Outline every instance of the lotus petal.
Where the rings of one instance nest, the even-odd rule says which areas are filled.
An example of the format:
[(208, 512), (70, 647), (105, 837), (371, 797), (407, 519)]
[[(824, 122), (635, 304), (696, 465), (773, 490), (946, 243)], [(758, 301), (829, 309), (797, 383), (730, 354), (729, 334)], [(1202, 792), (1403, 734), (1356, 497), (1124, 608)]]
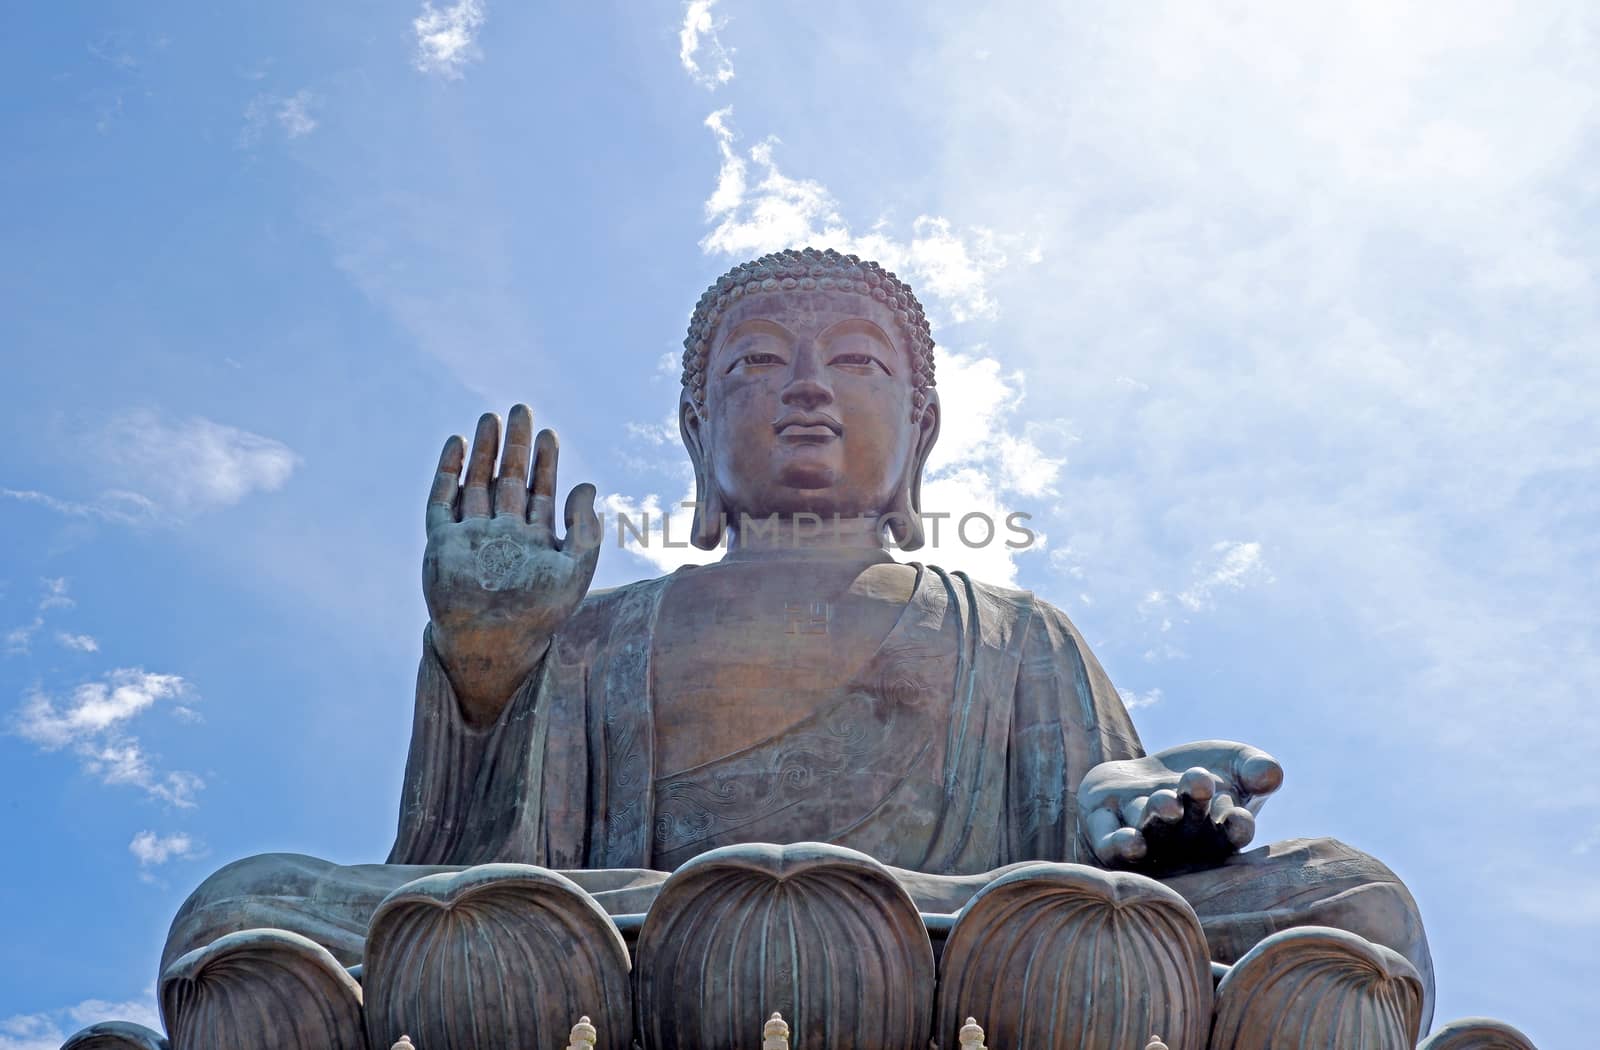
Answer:
[(505, 1050), (509, 1047), (562, 1046), (576, 1018), (589, 1015), (608, 1046), (626, 1046), (632, 1016), (628, 952), (622, 937), (601, 906), (571, 880), (547, 869), (522, 864), (493, 864), (427, 876), (399, 887), (380, 903), (371, 921), (363, 969), (368, 1034), (373, 1046), (388, 1046), (407, 1033), (421, 1050)]
[(326, 949), (299, 935), (276, 929), (254, 929), (228, 934), (175, 960), (160, 979), (160, 1009), (174, 1050), (282, 1050), (283, 1046), (316, 1047), (320, 1050), (367, 1050), (363, 1026), (361, 988)]
[(64, 1042), (60, 1050), (169, 1050), (169, 1045), (165, 1037), (141, 1025), (120, 1021), (111, 1021), (92, 1025), (74, 1034)]
[(1297, 927), (1275, 933), (1261, 941), (1235, 964), (1217, 988), (1217, 1012), (1211, 1044), (1213, 1050), (1271, 1050), (1291, 1046), (1299, 1050), (1391, 1050), (1414, 1045), (1420, 1027), (1424, 995), (1421, 978), (1410, 962), (1396, 952), (1345, 931), (1322, 927)]
[(822, 843), (786, 845), (744, 844), (709, 851), (679, 867), (663, 885), (643, 924), (637, 948), (637, 1036), (645, 1050), (747, 1050), (769, 1016), (778, 1011), (794, 1030), (794, 1046), (850, 1050), (927, 1050), (935, 974), (931, 942), (914, 902), (886, 868), (865, 854)]
[(1485, 1018), (1465, 1018), (1443, 1026), (1437, 1030), (1419, 1046), (1418, 1050), (1536, 1050), (1533, 1043), (1521, 1032), (1505, 1023)]
[(1047, 1050), (1117, 1050), (1145, 1046), (1153, 1032), (1161, 1032), (1173, 1050), (1203, 1050), (1211, 1018), (1212, 984), (1207, 947), (1197, 916), (1181, 895), (1150, 878), (1071, 864), (1041, 863), (1015, 869), (985, 886), (961, 911), (942, 952), (936, 1013), (936, 1044), (954, 1047), (965, 1017), (981, 1017), (991, 1045)]

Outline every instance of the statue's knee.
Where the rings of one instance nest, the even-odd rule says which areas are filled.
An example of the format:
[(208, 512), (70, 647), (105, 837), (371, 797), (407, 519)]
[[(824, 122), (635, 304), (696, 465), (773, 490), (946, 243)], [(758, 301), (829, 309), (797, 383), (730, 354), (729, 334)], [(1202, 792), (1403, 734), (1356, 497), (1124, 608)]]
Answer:
[(1401, 879), (1385, 864), (1374, 856), (1334, 838), (1301, 839), (1297, 844), (1302, 854), (1300, 869), (1307, 884), (1323, 887), (1325, 892), (1315, 896), (1324, 900), (1337, 900), (1347, 893), (1358, 893), (1386, 912), (1389, 919), (1416, 919), (1418, 912), (1415, 901)]
[(229, 863), (205, 879), (181, 905), (171, 925), (161, 963), (162, 971), (185, 952), (204, 946), (223, 934), (256, 927), (285, 925), (276, 916), (272, 903), (305, 899), (336, 865), (305, 855), (282, 853), (254, 855)]
[(1363, 851), (1333, 838), (1316, 838), (1274, 845), (1267, 850), (1277, 852), (1289, 869), (1278, 874), (1291, 876), (1303, 891), (1275, 908), (1274, 924), (1280, 927), (1312, 925), (1336, 927), (1397, 951), (1417, 968), (1425, 989), (1425, 1013), (1431, 1018), (1435, 981), (1430, 951), (1419, 907), (1406, 885), (1386, 864)]
[(245, 857), (227, 864), (206, 878), (190, 897), (191, 902), (257, 896), (279, 897), (305, 892), (321, 874), (336, 865), (309, 856), (286, 853), (270, 853)]
[(1290, 926), (1319, 925), (1336, 927), (1396, 949), (1426, 968), (1427, 952), (1419, 910), (1408, 889), (1388, 866), (1361, 850), (1329, 837), (1276, 842), (1237, 856), (1221, 868), (1180, 876), (1168, 882), (1188, 899), (1226, 953), (1241, 952), (1267, 933)]

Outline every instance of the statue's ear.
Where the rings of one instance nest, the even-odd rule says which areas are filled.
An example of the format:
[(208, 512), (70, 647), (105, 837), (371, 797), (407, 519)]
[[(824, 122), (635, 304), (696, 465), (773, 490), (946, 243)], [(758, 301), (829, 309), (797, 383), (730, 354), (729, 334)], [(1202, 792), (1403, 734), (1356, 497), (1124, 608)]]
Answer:
[(693, 465), (696, 486), (695, 507), (690, 541), (697, 547), (706, 550), (714, 549), (722, 543), (726, 522), (721, 497), (712, 479), (711, 464), (704, 445), (704, 431), (705, 419), (699, 407), (694, 402), (686, 389), (680, 398), (680, 433)]
[(889, 516), (889, 527), (897, 547), (903, 550), (919, 550), (926, 543), (921, 518), (921, 482), (928, 458), (939, 434), (941, 413), (937, 391), (930, 388), (925, 406), (916, 424), (918, 432), (906, 481)]

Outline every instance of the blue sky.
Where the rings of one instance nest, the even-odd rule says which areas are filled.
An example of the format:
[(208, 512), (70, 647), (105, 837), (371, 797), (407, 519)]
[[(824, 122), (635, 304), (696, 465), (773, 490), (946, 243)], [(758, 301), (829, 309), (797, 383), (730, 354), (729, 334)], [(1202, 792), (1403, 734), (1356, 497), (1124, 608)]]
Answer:
[[(104, 1016), (146, 1019), (165, 925), (189, 889), (225, 861), (258, 851), (295, 850), (349, 862), (381, 860), (393, 833), (421, 628), (422, 505), (441, 438), (521, 399), (563, 436), (563, 485), (592, 479), (615, 511), (673, 504), (689, 486), (671, 417), (682, 329), (701, 289), (730, 264), (760, 251), (813, 242), (879, 257), (917, 286), (936, 323), (945, 423), (926, 506), (1031, 512), (1044, 543), (1020, 556), (946, 543), (927, 559), (1033, 589), (1071, 614), (1130, 701), (1148, 746), (1219, 736), (1257, 743), (1285, 762), (1287, 785), (1261, 816), (1261, 839), (1334, 834), (1387, 860), (1419, 897), (1438, 961), (1440, 1020), (1479, 1012), (1513, 1020), (1545, 1047), (1578, 1046), (1599, 1027), (1600, 923), (1596, 591), (1600, 586), (1600, 355), (1596, 346), (1600, 20), (1585, 2), (1212, 4), (614, 3), (289, 3), (221, 9), (162, 3), (36, 7), (4, 36), (0, 331), (10, 395), (0, 426), (0, 770), (11, 860), (0, 886), (0, 1050), (37, 1050)], [(606, 549), (600, 585), (656, 573), (673, 554)]]

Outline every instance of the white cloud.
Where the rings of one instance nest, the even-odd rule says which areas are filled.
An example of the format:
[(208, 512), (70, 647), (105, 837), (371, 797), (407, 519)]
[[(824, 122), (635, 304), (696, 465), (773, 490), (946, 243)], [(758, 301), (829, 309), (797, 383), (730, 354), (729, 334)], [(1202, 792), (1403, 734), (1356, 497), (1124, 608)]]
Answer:
[(40, 506), (63, 515), (135, 526), (160, 523), (176, 524), (202, 513), (229, 508), (253, 493), (275, 491), (283, 486), (300, 463), (298, 456), (282, 442), (201, 417), (174, 420), (149, 410), (134, 410), (113, 418), (95, 437), (104, 451), (101, 463), (117, 484), (92, 501), (74, 501), (31, 490), (0, 489), (0, 496)]
[(155, 505), (147, 498), (136, 493), (114, 490), (106, 492), (102, 500), (93, 504), (64, 500), (36, 490), (18, 490), (0, 487), (0, 496), (21, 502), (37, 505), (68, 517), (99, 519), (119, 524), (136, 525), (149, 523), (155, 519)]
[(68, 595), (68, 581), (63, 577), (42, 579), (44, 593), (39, 605), (40, 610), (72, 607), (75, 603)]
[(692, 487), (677, 501), (666, 507), (658, 495), (650, 494), (640, 498), (618, 494), (604, 496), (599, 503), (606, 546), (613, 549), (619, 544), (631, 555), (662, 572), (671, 571), (683, 565), (704, 564), (718, 560), (723, 555), (721, 550), (703, 551), (691, 544), (694, 493)]
[(309, 90), (302, 90), (291, 96), (280, 100), (274, 115), (285, 136), (290, 139), (299, 138), (312, 132), (318, 125), (318, 121), (312, 116), (310, 111), (315, 99)]
[(707, 219), (716, 224), (701, 242), (703, 251), (743, 259), (778, 250), (809, 246), (834, 249), (872, 259), (893, 271), (905, 274), (930, 312), (931, 319), (958, 322), (997, 316), (997, 305), (989, 289), (991, 278), (1009, 262), (1005, 242), (1021, 243), (1017, 238), (1003, 238), (983, 226), (957, 230), (946, 217), (923, 215), (913, 221), (909, 239), (892, 234), (883, 220), (864, 233), (853, 232), (828, 188), (816, 180), (791, 178), (780, 170), (773, 155), (779, 140), (771, 137), (752, 146), (745, 157), (735, 147), (736, 134), (732, 128), (730, 107), (710, 113), (705, 122), (715, 137), (721, 159), (717, 183), (706, 203)]
[[(712, 90), (734, 79), (732, 52), (721, 43), (719, 32), (727, 23), (714, 17), (713, 10), (719, 0), (690, 0), (685, 5), (684, 19), (679, 32), (680, 47), (679, 56), (682, 67), (697, 84)], [(701, 67), (701, 52), (710, 69)]]
[[(1025, 550), (1041, 550), (1047, 545), (1039, 498), (1051, 492), (1066, 459), (1047, 454), (1015, 419), (1025, 397), (1025, 378), (1019, 371), (1003, 372), (998, 361), (981, 353), (969, 354), (942, 347), (936, 351), (937, 386), (941, 408), (941, 432), (925, 471), (922, 501), (924, 514), (950, 514), (950, 521), (935, 534), (928, 528), (928, 546), (910, 557), (960, 569), (985, 582), (1014, 586), (1017, 581), (1016, 557)], [(974, 518), (963, 537), (960, 519), (975, 513), (994, 524), (994, 539), (975, 548), (988, 534), (985, 524)], [(1008, 527), (1007, 518), (1014, 513), (1030, 515)], [(1024, 529), (1035, 534), (1030, 541), (1018, 530)], [(1007, 547), (1007, 542), (1027, 544), (1026, 548)]]
[(286, 140), (301, 138), (313, 132), (319, 124), (312, 112), (319, 100), (311, 91), (303, 89), (288, 97), (265, 92), (254, 96), (245, 109), (243, 126), (238, 137), (239, 147), (247, 149), (256, 146), (269, 129), (275, 126)]
[(105, 732), (149, 709), (159, 700), (178, 696), (185, 687), (180, 676), (151, 674), (133, 668), (115, 671), (106, 681), (86, 683), (78, 688), (69, 703), (60, 708), (46, 696), (36, 694), (24, 710), (19, 732), (26, 738), (51, 751), (88, 736)]
[(253, 492), (271, 492), (283, 487), (300, 461), (296, 454), (279, 441), (200, 417), (172, 421), (149, 411), (132, 411), (113, 420), (104, 432), (108, 458), (127, 482), (143, 489), (162, 514), (181, 518), (234, 506)]
[[(964, 571), (978, 581), (1013, 587), (1017, 582), (1016, 556), (1024, 550), (1043, 550), (1047, 539), (1037, 519), (1008, 522), (1008, 517), (1018, 509), (981, 461), (928, 474), (921, 489), (926, 545), (920, 550), (896, 554), (899, 560), (935, 564), (947, 569)], [(1026, 546), (1012, 549), (1008, 542)]]
[(458, 0), (443, 8), (437, 8), (430, 2), (425, 2), (421, 12), (413, 21), (416, 43), (413, 65), (420, 72), (450, 79), (460, 79), (466, 65), (481, 58), (477, 37), (486, 20), (486, 9), (481, 0)]
[[(681, 439), (675, 405), (660, 422), (654, 423), (627, 422), (624, 429), (630, 437), (654, 446), (677, 446)], [(675, 363), (679, 360), (677, 355), (672, 355)]]
[(55, 609), (71, 608), (75, 603), (68, 594), (68, 581), (64, 578), (46, 578), (41, 580), (42, 595), (35, 608), (35, 613), (30, 622), (12, 629), (5, 634), (3, 642), (5, 651), (8, 655), (20, 655), (30, 651), (33, 639), (45, 625), (46, 614)]
[(119, 738), (102, 744), (81, 746), (77, 749), (85, 771), (110, 786), (133, 786), (141, 789), (151, 797), (180, 808), (194, 808), (197, 803), (197, 795), (205, 786), (201, 777), (186, 771), (159, 772), (152, 768), (151, 760), (138, 741), (131, 738)]
[(155, 991), (152, 986), (143, 998), (121, 1002), (87, 999), (75, 1005), (40, 1013), (14, 1015), (0, 1020), (0, 1050), (57, 1050), (72, 1033), (93, 1024), (116, 1020), (132, 1022), (160, 1032), (162, 1026), (155, 1000)]
[(904, 254), (910, 261), (911, 270), (917, 275), (919, 295), (929, 295), (948, 304), (954, 321), (962, 321), (977, 317), (994, 317), (997, 308), (988, 291), (989, 278), (1006, 264), (1006, 254), (998, 247), (993, 231), (977, 228), (964, 235), (955, 234), (948, 218), (921, 216), (914, 222), (912, 239)]
[(129, 851), (142, 868), (157, 867), (175, 859), (187, 859), (195, 857), (199, 851), (197, 843), (187, 833), (177, 832), (162, 835), (146, 830), (136, 834), (129, 844)]
[(56, 640), (61, 646), (78, 652), (93, 653), (99, 651), (99, 642), (89, 634), (74, 633), (62, 631), (57, 633)]
[(1271, 582), (1272, 577), (1263, 559), (1261, 544), (1255, 541), (1245, 542), (1222, 541), (1213, 546), (1214, 564), (1199, 575), (1187, 589), (1177, 595), (1179, 602), (1190, 611), (1200, 611), (1214, 606), (1213, 596), (1217, 591), (1226, 589), (1239, 590), (1253, 583)]
[(1118, 692), (1126, 709), (1131, 712), (1144, 708), (1150, 707), (1160, 703), (1163, 697), (1163, 691), (1159, 688), (1152, 688), (1142, 693), (1138, 693), (1132, 690), (1119, 688)]
[(128, 731), (131, 724), (158, 704), (187, 696), (190, 688), (180, 676), (150, 673), (134, 667), (116, 670), (102, 680), (83, 683), (61, 702), (39, 690), (32, 693), (14, 716), (12, 731), (48, 752), (70, 749), (86, 772), (106, 784), (138, 787), (151, 797), (182, 808), (192, 808), (205, 783), (197, 775), (184, 771), (159, 771), (139, 740)]
[[(1600, 744), (1591, 702), (1600, 685), (1591, 609), (1600, 578), (1592, 528), (1600, 512), (1600, 358), (1596, 353), (1594, 184), (1600, 128), (1600, 82), (1592, 74), (1596, 8), (1576, 0), (1329, 4), (1182, 5), (1123, 10), (929, 10), (931, 46), (862, 89), (882, 96), (887, 85), (939, 117), (940, 143), (918, 176), (990, 228), (1037, 231), (1045, 261), (1005, 272), (1005, 314), (989, 338), (1004, 343), (1006, 367), (1025, 369), (1034, 400), (1077, 435), (1050, 522), (1053, 540), (1072, 547), (1096, 594), (1097, 633), (1119, 638), (1145, 630), (1152, 660), (1180, 653), (1171, 624), (1252, 586), (1264, 634), (1335, 624), (1369, 667), (1339, 684), (1350, 724), (1413, 747), (1435, 773), (1471, 760), (1561, 771), (1593, 767)], [(962, 73), (980, 20), (993, 56), (981, 73)], [(1266, 545), (1207, 549), (1220, 536), (1271, 541)], [(1159, 587), (1166, 604), (1140, 611), (1140, 597)], [(1520, 820), (1508, 801), (1494, 819)]]
[(70, 1034), (62, 1028), (58, 1017), (45, 1014), (13, 1015), (0, 1021), (0, 1050), (57, 1050)]

